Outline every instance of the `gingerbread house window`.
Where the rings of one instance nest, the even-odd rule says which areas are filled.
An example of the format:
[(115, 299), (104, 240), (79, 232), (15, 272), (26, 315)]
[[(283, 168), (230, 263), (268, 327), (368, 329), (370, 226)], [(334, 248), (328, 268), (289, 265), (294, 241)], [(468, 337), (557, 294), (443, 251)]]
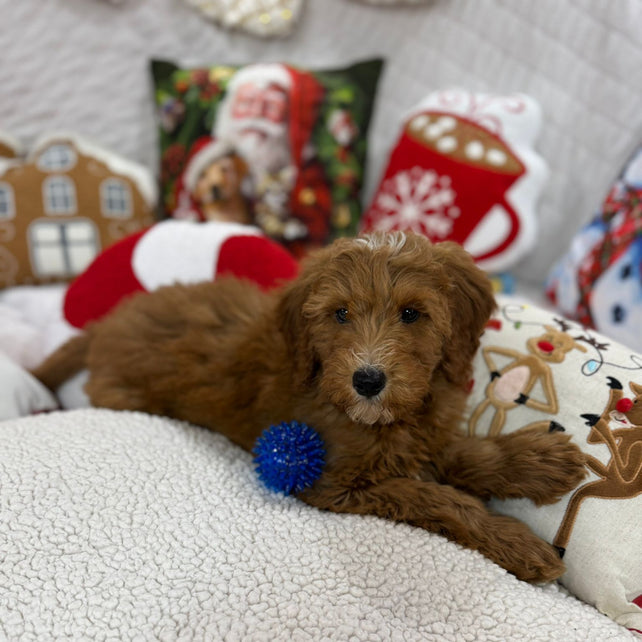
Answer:
[(12, 186), (6, 183), (0, 182), (0, 221), (11, 219), (15, 217), (15, 203), (13, 190)]
[(32, 265), (35, 274), (39, 277), (64, 277), (76, 275), (85, 269), (97, 255), (100, 249), (97, 232), (93, 223), (87, 219), (78, 218), (70, 221), (55, 221), (40, 219), (31, 224), (29, 228), (29, 246)]
[(43, 190), (44, 208), (46, 213), (52, 215), (58, 215), (75, 214), (77, 209), (76, 193), (74, 184), (68, 177), (62, 176), (55, 176), (46, 179), (43, 184)]
[(55, 171), (68, 170), (74, 166), (76, 162), (76, 155), (75, 151), (70, 145), (62, 143), (58, 143), (50, 146), (38, 157), (38, 168), (44, 171)]
[(115, 178), (111, 178), (104, 180), (101, 184), (101, 205), (103, 215), (110, 218), (128, 218), (132, 216), (132, 203), (131, 192), (129, 186), (125, 181)]

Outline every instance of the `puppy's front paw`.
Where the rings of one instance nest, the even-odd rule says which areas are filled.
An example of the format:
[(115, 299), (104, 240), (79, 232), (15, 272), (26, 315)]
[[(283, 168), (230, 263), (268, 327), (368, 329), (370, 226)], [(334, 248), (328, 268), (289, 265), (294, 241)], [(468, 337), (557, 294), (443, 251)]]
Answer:
[(562, 432), (545, 432), (538, 428), (526, 428), (505, 436), (506, 440), (504, 446), (511, 461), (511, 467), (522, 496), (530, 499), (537, 505), (554, 503), (578, 486), (587, 475), (585, 454), (571, 441), (569, 436)]
[(566, 568), (557, 550), (552, 546), (546, 542), (535, 537), (531, 537), (523, 546), (518, 546), (515, 552), (521, 561), (512, 572), (520, 579), (532, 583), (540, 583), (549, 582), (557, 579), (564, 574)]
[(521, 580), (534, 583), (539, 583), (552, 581), (560, 577), (566, 570), (558, 551), (552, 546), (532, 533), (526, 525), (512, 518), (505, 516), (495, 515), (491, 518), (488, 543), (479, 550)]

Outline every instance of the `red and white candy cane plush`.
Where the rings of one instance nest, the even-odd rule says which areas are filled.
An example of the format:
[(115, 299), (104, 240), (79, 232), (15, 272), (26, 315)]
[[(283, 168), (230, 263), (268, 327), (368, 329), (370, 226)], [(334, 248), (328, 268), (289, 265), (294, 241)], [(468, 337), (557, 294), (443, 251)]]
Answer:
[(298, 263), (284, 248), (267, 238), (256, 228), (240, 224), (216, 222), (201, 223), (177, 220), (167, 220), (126, 238), (103, 251), (93, 262), (69, 287), (64, 302), (64, 314), (67, 321), (76, 328), (83, 328), (88, 322), (99, 319), (112, 309), (123, 297), (141, 291), (152, 291), (162, 286), (177, 283), (187, 284), (214, 279), (222, 275), (231, 275), (252, 280), (264, 289), (269, 289), (294, 277), (298, 270)]

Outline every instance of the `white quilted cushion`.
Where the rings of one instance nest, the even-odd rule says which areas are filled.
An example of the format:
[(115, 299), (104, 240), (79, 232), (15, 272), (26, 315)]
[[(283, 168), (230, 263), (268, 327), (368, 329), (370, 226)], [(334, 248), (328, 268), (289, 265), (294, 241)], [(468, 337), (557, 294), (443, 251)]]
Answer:
[(35, 378), (10, 358), (0, 351), (0, 421), (58, 408), (58, 403), (51, 393)]
[(139, 414), (85, 409), (0, 423), (0, 638), (9, 639), (312, 640), (437, 640), (570, 641), (635, 639), (627, 631), (553, 586), (535, 587), (519, 581), (479, 555), (421, 530), (373, 518), (322, 513), (293, 499), (269, 493), (257, 481), (248, 455), (220, 436), (178, 422)]
[(642, 3), (638, 0), (618, 0), (617, 9), (603, 0), (540, 0), (529, 2), (450, 0), (394, 9), (337, 0), (310, 0), (291, 38), (270, 42), (218, 29), (185, 4), (170, 0), (139, 0), (116, 7), (99, 2), (59, 0), (35, 3), (0, 0), (3, 19), (0, 29), (0, 124), (12, 134), (30, 139), (50, 129), (72, 129), (94, 138), (115, 151), (155, 167), (155, 133), (147, 59), (158, 55), (188, 64), (227, 60), (234, 63), (283, 59), (306, 66), (333, 67), (354, 59), (382, 55), (390, 60), (380, 86), (380, 102), (371, 126), (371, 162), (366, 191), (371, 195), (397, 135), (399, 123), (406, 111), (430, 91), (455, 85), (476, 91), (503, 93), (525, 92), (541, 102), (545, 119), (538, 148), (552, 169), (551, 178), (541, 203), (540, 244), (519, 269), (520, 276), (542, 282), (553, 260), (561, 256), (575, 230), (591, 216), (619, 168), (642, 135), (642, 41), (639, 36), (642, 19)]

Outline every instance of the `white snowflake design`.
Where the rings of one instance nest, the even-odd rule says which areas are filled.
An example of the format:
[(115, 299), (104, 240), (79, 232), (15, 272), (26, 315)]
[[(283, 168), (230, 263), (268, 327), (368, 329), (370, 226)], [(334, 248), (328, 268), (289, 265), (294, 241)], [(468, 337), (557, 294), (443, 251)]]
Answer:
[(398, 229), (415, 231), (434, 239), (445, 239), (452, 232), (454, 221), (460, 214), (459, 208), (454, 205), (456, 193), (451, 186), (451, 177), (441, 176), (434, 171), (415, 166), (408, 170), (400, 171), (385, 181), (373, 206), (383, 215), (377, 222), (377, 228), (386, 231)]

